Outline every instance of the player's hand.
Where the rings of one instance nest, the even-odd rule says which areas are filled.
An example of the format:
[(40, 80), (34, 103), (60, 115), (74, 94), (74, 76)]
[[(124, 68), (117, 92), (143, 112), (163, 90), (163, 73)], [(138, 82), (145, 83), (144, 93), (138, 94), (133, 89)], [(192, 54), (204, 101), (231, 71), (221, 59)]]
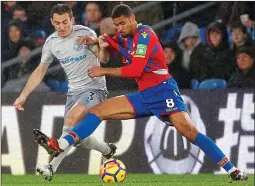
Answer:
[(100, 35), (98, 39), (100, 49), (101, 48), (107, 48), (109, 45), (109, 43), (108, 43), (104, 40), (104, 36), (108, 36), (105, 34), (104, 35)]
[(88, 36), (78, 36), (78, 38), (76, 40), (77, 44), (84, 45), (93, 45), (98, 44), (98, 40), (96, 39), (94, 39)]
[(89, 71), (88, 69), (88, 75), (93, 78), (94, 77), (100, 77), (105, 75), (105, 69), (99, 66), (94, 66), (96, 67), (92, 67)]
[(24, 111), (24, 108), (22, 107), (26, 100), (26, 97), (25, 97), (21, 95), (15, 100), (15, 103), (14, 101), (13, 105), (16, 109), (20, 111)]

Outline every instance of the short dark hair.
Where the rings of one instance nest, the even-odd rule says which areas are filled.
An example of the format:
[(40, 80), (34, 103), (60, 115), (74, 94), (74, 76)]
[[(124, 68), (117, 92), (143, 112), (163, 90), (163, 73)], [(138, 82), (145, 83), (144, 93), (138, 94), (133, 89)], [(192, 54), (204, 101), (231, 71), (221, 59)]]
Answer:
[(23, 8), (23, 7), (19, 5), (15, 5), (13, 8), (13, 12), (16, 11), (25, 11), (26, 12), (25, 8)]
[(251, 45), (249, 46), (244, 46), (237, 49), (236, 55), (243, 53), (247, 54), (248, 55), (252, 58), (253, 58), (254, 61), (255, 59), (255, 52), (254, 54), (255, 47)]
[(239, 29), (244, 33), (246, 34), (247, 33), (247, 29), (246, 28), (242, 23), (238, 21), (239, 22), (234, 22), (231, 26), (231, 33), (232, 33), (234, 29)]
[(120, 4), (120, 5), (115, 6), (112, 12), (112, 15), (111, 16), (113, 19), (116, 18), (123, 16), (128, 16), (132, 15), (132, 10), (128, 5), (124, 4)]
[(18, 19), (13, 19), (15, 20), (11, 20), (8, 25), (8, 29), (10, 29), (10, 27), (14, 26), (18, 28), (21, 32), (22, 34), (23, 32), (23, 28), (24, 30), (22, 22)]
[(56, 13), (60, 15), (65, 14), (63, 13), (68, 13), (71, 19), (72, 15), (73, 17), (72, 9), (68, 6), (65, 4), (58, 4), (54, 6), (53, 7), (51, 10), (51, 18), (52, 18), (54, 13)]

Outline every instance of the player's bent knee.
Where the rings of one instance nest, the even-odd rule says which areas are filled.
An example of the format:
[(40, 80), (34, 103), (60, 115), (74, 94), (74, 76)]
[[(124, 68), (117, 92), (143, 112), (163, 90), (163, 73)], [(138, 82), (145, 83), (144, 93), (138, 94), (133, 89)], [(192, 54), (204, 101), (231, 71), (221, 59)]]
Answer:
[(84, 105), (79, 103), (75, 105), (67, 114), (65, 118), (65, 126), (69, 127), (73, 127), (77, 124), (87, 115), (88, 111), (87, 107)]
[(87, 112), (82, 112), (78, 113), (72, 113), (68, 114), (65, 118), (65, 126), (70, 127), (74, 127), (76, 125), (86, 116)]
[(88, 110), (89, 113), (93, 113), (94, 114), (102, 120), (105, 120), (105, 116), (107, 115), (107, 112), (104, 112), (104, 110), (100, 105), (102, 104), (99, 104), (89, 109)]

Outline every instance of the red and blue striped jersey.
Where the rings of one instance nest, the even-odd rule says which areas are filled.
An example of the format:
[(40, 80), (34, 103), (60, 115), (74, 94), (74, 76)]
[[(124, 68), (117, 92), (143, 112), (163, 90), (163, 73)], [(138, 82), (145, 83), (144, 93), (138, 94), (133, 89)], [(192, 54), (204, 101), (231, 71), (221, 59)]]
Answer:
[(118, 32), (113, 38), (113, 40), (118, 43), (118, 52), (125, 54), (122, 58), (122, 62), (127, 65), (121, 68), (121, 75), (124, 77), (135, 78), (137, 82), (140, 91), (147, 89), (147, 88), (155, 86), (159, 84), (163, 81), (172, 76), (168, 73), (168, 69), (164, 55), (164, 53), (158, 38), (154, 32), (150, 27), (146, 25), (138, 24), (138, 26), (135, 35), (124, 39)]

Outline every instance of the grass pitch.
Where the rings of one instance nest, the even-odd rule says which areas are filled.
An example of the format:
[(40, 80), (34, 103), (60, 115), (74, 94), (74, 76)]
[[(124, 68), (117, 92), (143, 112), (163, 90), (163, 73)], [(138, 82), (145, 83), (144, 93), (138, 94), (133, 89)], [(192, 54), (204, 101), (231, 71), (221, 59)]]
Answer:
[(40, 176), (36, 175), (13, 176), (9, 175), (2, 175), (2, 186), (40, 186), (44, 185), (51, 186), (90, 186), (121, 185), (144, 186), (238, 186), (254, 186), (254, 174), (249, 176), (249, 181), (244, 181), (234, 182), (230, 183), (230, 178), (226, 175), (201, 174), (197, 175), (167, 175), (139, 174), (127, 174), (126, 180), (122, 183), (104, 183), (98, 175), (74, 174), (56, 174), (51, 182), (44, 182)]

